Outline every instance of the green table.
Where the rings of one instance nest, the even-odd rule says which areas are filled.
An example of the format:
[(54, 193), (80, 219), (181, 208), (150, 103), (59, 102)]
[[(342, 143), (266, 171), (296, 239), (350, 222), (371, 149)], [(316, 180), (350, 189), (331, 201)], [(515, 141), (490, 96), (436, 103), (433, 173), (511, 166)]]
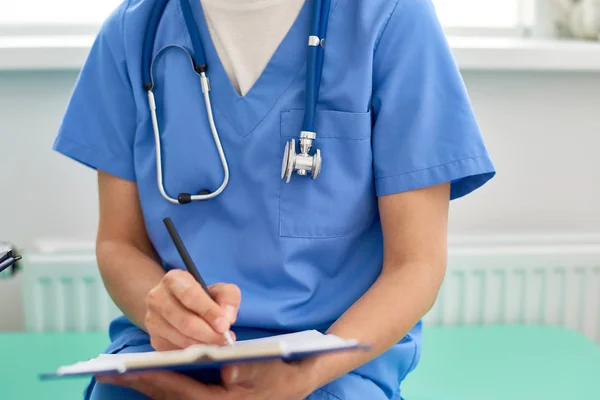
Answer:
[(73, 378), (61, 380), (41, 381), (37, 378), (40, 373), (51, 372), (60, 366), (98, 356), (109, 343), (107, 333), (34, 334), (26, 333), (1, 333), (0, 338), (0, 400), (23, 400), (54, 399), (61, 400), (82, 399), (83, 391), (89, 379), (85, 378)]
[(497, 326), (493, 327), (425, 327), (423, 350), (420, 366), (408, 377), (403, 386), (403, 396), (409, 400), (600, 400), (600, 346), (578, 333), (560, 328), (549, 327)]
[[(512, 327), (427, 327), (424, 332), (424, 344), (420, 367), (407, 378), (403, 388), (403, 395), (408, 400), (600, 400), (600, 347), (580, 334), (558, 328), (544, 327)], [(38, 381), (38, 373), (53, 371), (58, 366), (97, 356), (107, 345), (107, 334), (12, 334), (0, 334), (0, 400), (58, 399), (63, 400), (80, 399), (88, 378), (48, 381)]]

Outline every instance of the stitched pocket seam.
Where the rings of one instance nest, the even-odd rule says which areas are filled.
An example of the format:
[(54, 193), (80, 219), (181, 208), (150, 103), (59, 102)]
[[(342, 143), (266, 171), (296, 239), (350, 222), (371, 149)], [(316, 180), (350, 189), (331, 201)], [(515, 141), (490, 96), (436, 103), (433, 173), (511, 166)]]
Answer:
[[(325, 226), (316, 221), (317, 226), (308, 226), (306, 221), (296, 220), (297, 216), (293, 211), (289, 216), (284, 210), (289, 211), (295, 209), (293, 193), (293, 188), (287, 188), (285, 183), (281, 182), (279, 190), (278, 225), (279, 236), (283, 238), (310, 239), (330, 239), (346, 237), (364, 231), (372, 226), (377, 212), (376, 206), (368, 205), (360, 215), (356, 215), (356, 209), (351, 219), (342, 212), (345, 218), (338, 218), (333, 221), (333, 226)], [(340, 145), (347, 146), (351, 149), (361, 149), (359, 154), (364, 154), (364, 150), (371, 138), (365, 119), (370, 116), (370, 112), (352, 112), (332, 110), (317, 110), (321, 115), (323, 126), (338, 130), (332, 135), (321, 135), (317, 133), (317, 144), (322, 138), (324, 142), (329, 139), (339, 140)], [(280, 136), (282, 145), (290, 138), (298, 139), (295, 130), (300, 127), (302, 110), (288, 110), (281, 111), (280, 122)], [(312, 208), (308, 210), (319, 214), (324, 213), (325, 206), (315, 201), (316, 209)], [(367, 200), (360, 197), (370, 195), (362, 192), (355, 194), (354, 200), (371, 204), (371, 200)], [(367, 172), (361, 169), (361, 188), (366, 187)], [(329, 196), (327, 200), (340, 201), (346, 200)], [(337, 142), (328, 142), (328, 147), (333, 148)], [(340, 133), (339, 129), (348, 129)], [(372, 170), (369, 173), (372, 180)], [(292, 190), (292, 192), (283, 192), (287, 190)], [(328, 177), (333, 179), (334, 174)], [(336, 168), (342, 168), (338, 164)], [(318, 190), (314, 188), (316, 195)], [(296, 177), (297, 180), (303, 177)], [(325, 179), (321, 177), (317, 179)]]

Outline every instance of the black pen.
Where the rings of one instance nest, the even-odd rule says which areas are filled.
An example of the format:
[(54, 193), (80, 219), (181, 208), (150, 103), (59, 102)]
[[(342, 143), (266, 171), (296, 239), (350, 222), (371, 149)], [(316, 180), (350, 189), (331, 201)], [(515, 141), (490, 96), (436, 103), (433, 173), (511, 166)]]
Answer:
[[(210, 293), (208, 288), (196, 267), (184, 244), (173, 223), (170, 218), (165, 218), (164, 223), (172, 239), (187, 270), (202, 287), (209, 297), (214, 300)], [(224, 335), (226, 340), (229, 345), (233, 345), (234, 343), (230, 332), (228, 330)]]

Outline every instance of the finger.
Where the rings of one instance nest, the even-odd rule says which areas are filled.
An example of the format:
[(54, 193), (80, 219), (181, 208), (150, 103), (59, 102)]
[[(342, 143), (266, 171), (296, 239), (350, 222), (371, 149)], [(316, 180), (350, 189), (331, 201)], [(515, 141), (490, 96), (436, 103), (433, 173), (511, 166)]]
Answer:
[(156, 336), (152, 336), (151, 339), (151, 343), (150, 343), (154, 350), (159, 351), (166, 351), (179, 350), (182, 348), (178, 346), (177, 346), (163, 338)]
[(93, 378), (98, 382), (105, 384), (116, 384), (117, 380), (118, 379), (112, 376), (106, 376), (98, 375)]
[(237, 338), (235, 333), (233, 332), (235, 331), (231, 331), (229, 332), (234, 343), (237, 341)]
[(198, 344), (198, 342), (184, 335), (174, 327), (160, 315), (155, 313), (146, 315), (145, 325), (150, 335), (152, 347), (156, 346), (160, 347), (167, 342), (175, 346), (175, 349), (184, 349), (193, 345)]
[(188, 309), (202, 318), (216, 331), (222, 334), (230, 329), (230, 323), (220, 306), (215, 302), (211, 298), (194, 279), (191, 274), (180, 270), (171, 270), (163, 279), (165, 283), (173, 295)]
[(241, 302), (241, 291), (239, 287), (233, 284), (218, 283), (209, 287), (209, 290), (213, 298), (221, 307), (231, 324), (232, 324), (236, 321), (238, 312)]
[(198, 343), (215, 344), (223, 344), (224, 339), (222, 334), (217, 333), (207, 322), (183, 306), (175, 296), (166, 291), (166, 294), (162, 295), (157, 299), (156, 297), (148, 296), (147, 302), (150, 310), (157, 313), (173, 327), (182, 334)]
[(125, 375), (107, 378), (97, 378), (98, 382), (119, 386), (131, 388), (145, 395), (152, 400), (166, 400), (173, 397), (180, 398), (179, 393), (168, 393), (166, 389), (158, 386), (152, 382), (148, 383), (141, 380), (139, 375), (132, 374)]
[(273, 362), (254, 362), (256, 363), (233, 364), (222, 367), (221, 372), (221, 376), (222, 380), (225, 385), (245, 385), (254, 381), (259, 377), (263, 375), (263, 373), (266, 369), (275, 367)]
[(189, 377), (180, 374), (169, 372), (148, 372), (150, 373), (134, 374), (123, 376), (122, 385), (129, 387), (155, 400), (188, 399), (203, 399), (214, 398), (225, 395), (225, 391), (222, 387), (205, 385)]

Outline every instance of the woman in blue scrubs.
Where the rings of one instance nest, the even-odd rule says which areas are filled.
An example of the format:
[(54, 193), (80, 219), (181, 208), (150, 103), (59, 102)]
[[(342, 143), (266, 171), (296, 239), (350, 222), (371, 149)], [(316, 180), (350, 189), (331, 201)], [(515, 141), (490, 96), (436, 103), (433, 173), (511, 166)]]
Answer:
[[(231, 330), (238, 340), (313, 329), (372, 344), (372, 351), (321, 356), (295, 364), (274, 362), (226, 367), (214, 379), (157, 372), (91, 382), (84, 396), (93, 399), (327, 399), (358, 400), (401, 399), (401, 382), (418, 364), (421, 348), (421, 319), (434, 303), (445, 272), (448, 201), (467, 195), (491, 179), (495, 172), (471, 107), (469, 99), (430, 0), (333, 0), (329, 17), (326, 52), (316, 118), (318, 136), (315, 143), (323, 155), (323, 168), (317, 180), (295, 175), (289, 184), (280, 178), (285, 141), (298, 137), (304, 116), (306, 44), (310, 19), (310, 0), (306, 3), (251, 90), (242, 96), (234, 89), (211, 37), (199, 0), (189, 0), (206, 50), (215, 120), (230, 167), (230, 182), (224, 192), (214, 199), (179, 205), (166, 201), (157, 187), (156, 154), (147, 94), (142, 85), (142, 49), (147, 21), (156, 0), (126, 0), (105, 22), (82, 69), (54, 147), (57, 151), (98, 171), (100, 215), (97, 243), (98, 263), (107, 289), (124, 314), (111, 324), (109, 354), (182, 348), (195, 343), (223, 344), (223, 333)], [(225, 176), (210, 132), (199, 81), (182, 52), (167, 52), (154, 64), (155, 90), (163, 151), (164, 182), (167, 193), (196, 193), (217, 188)], [(190, 36), (185, 31), (179, 2), (170, 1), (157, 31), (155, 51), (173, 42), (191, 48)], [(217, 301), (213, 302), (186, 271), (163, 224), (164, 217), (171, 217)]]

